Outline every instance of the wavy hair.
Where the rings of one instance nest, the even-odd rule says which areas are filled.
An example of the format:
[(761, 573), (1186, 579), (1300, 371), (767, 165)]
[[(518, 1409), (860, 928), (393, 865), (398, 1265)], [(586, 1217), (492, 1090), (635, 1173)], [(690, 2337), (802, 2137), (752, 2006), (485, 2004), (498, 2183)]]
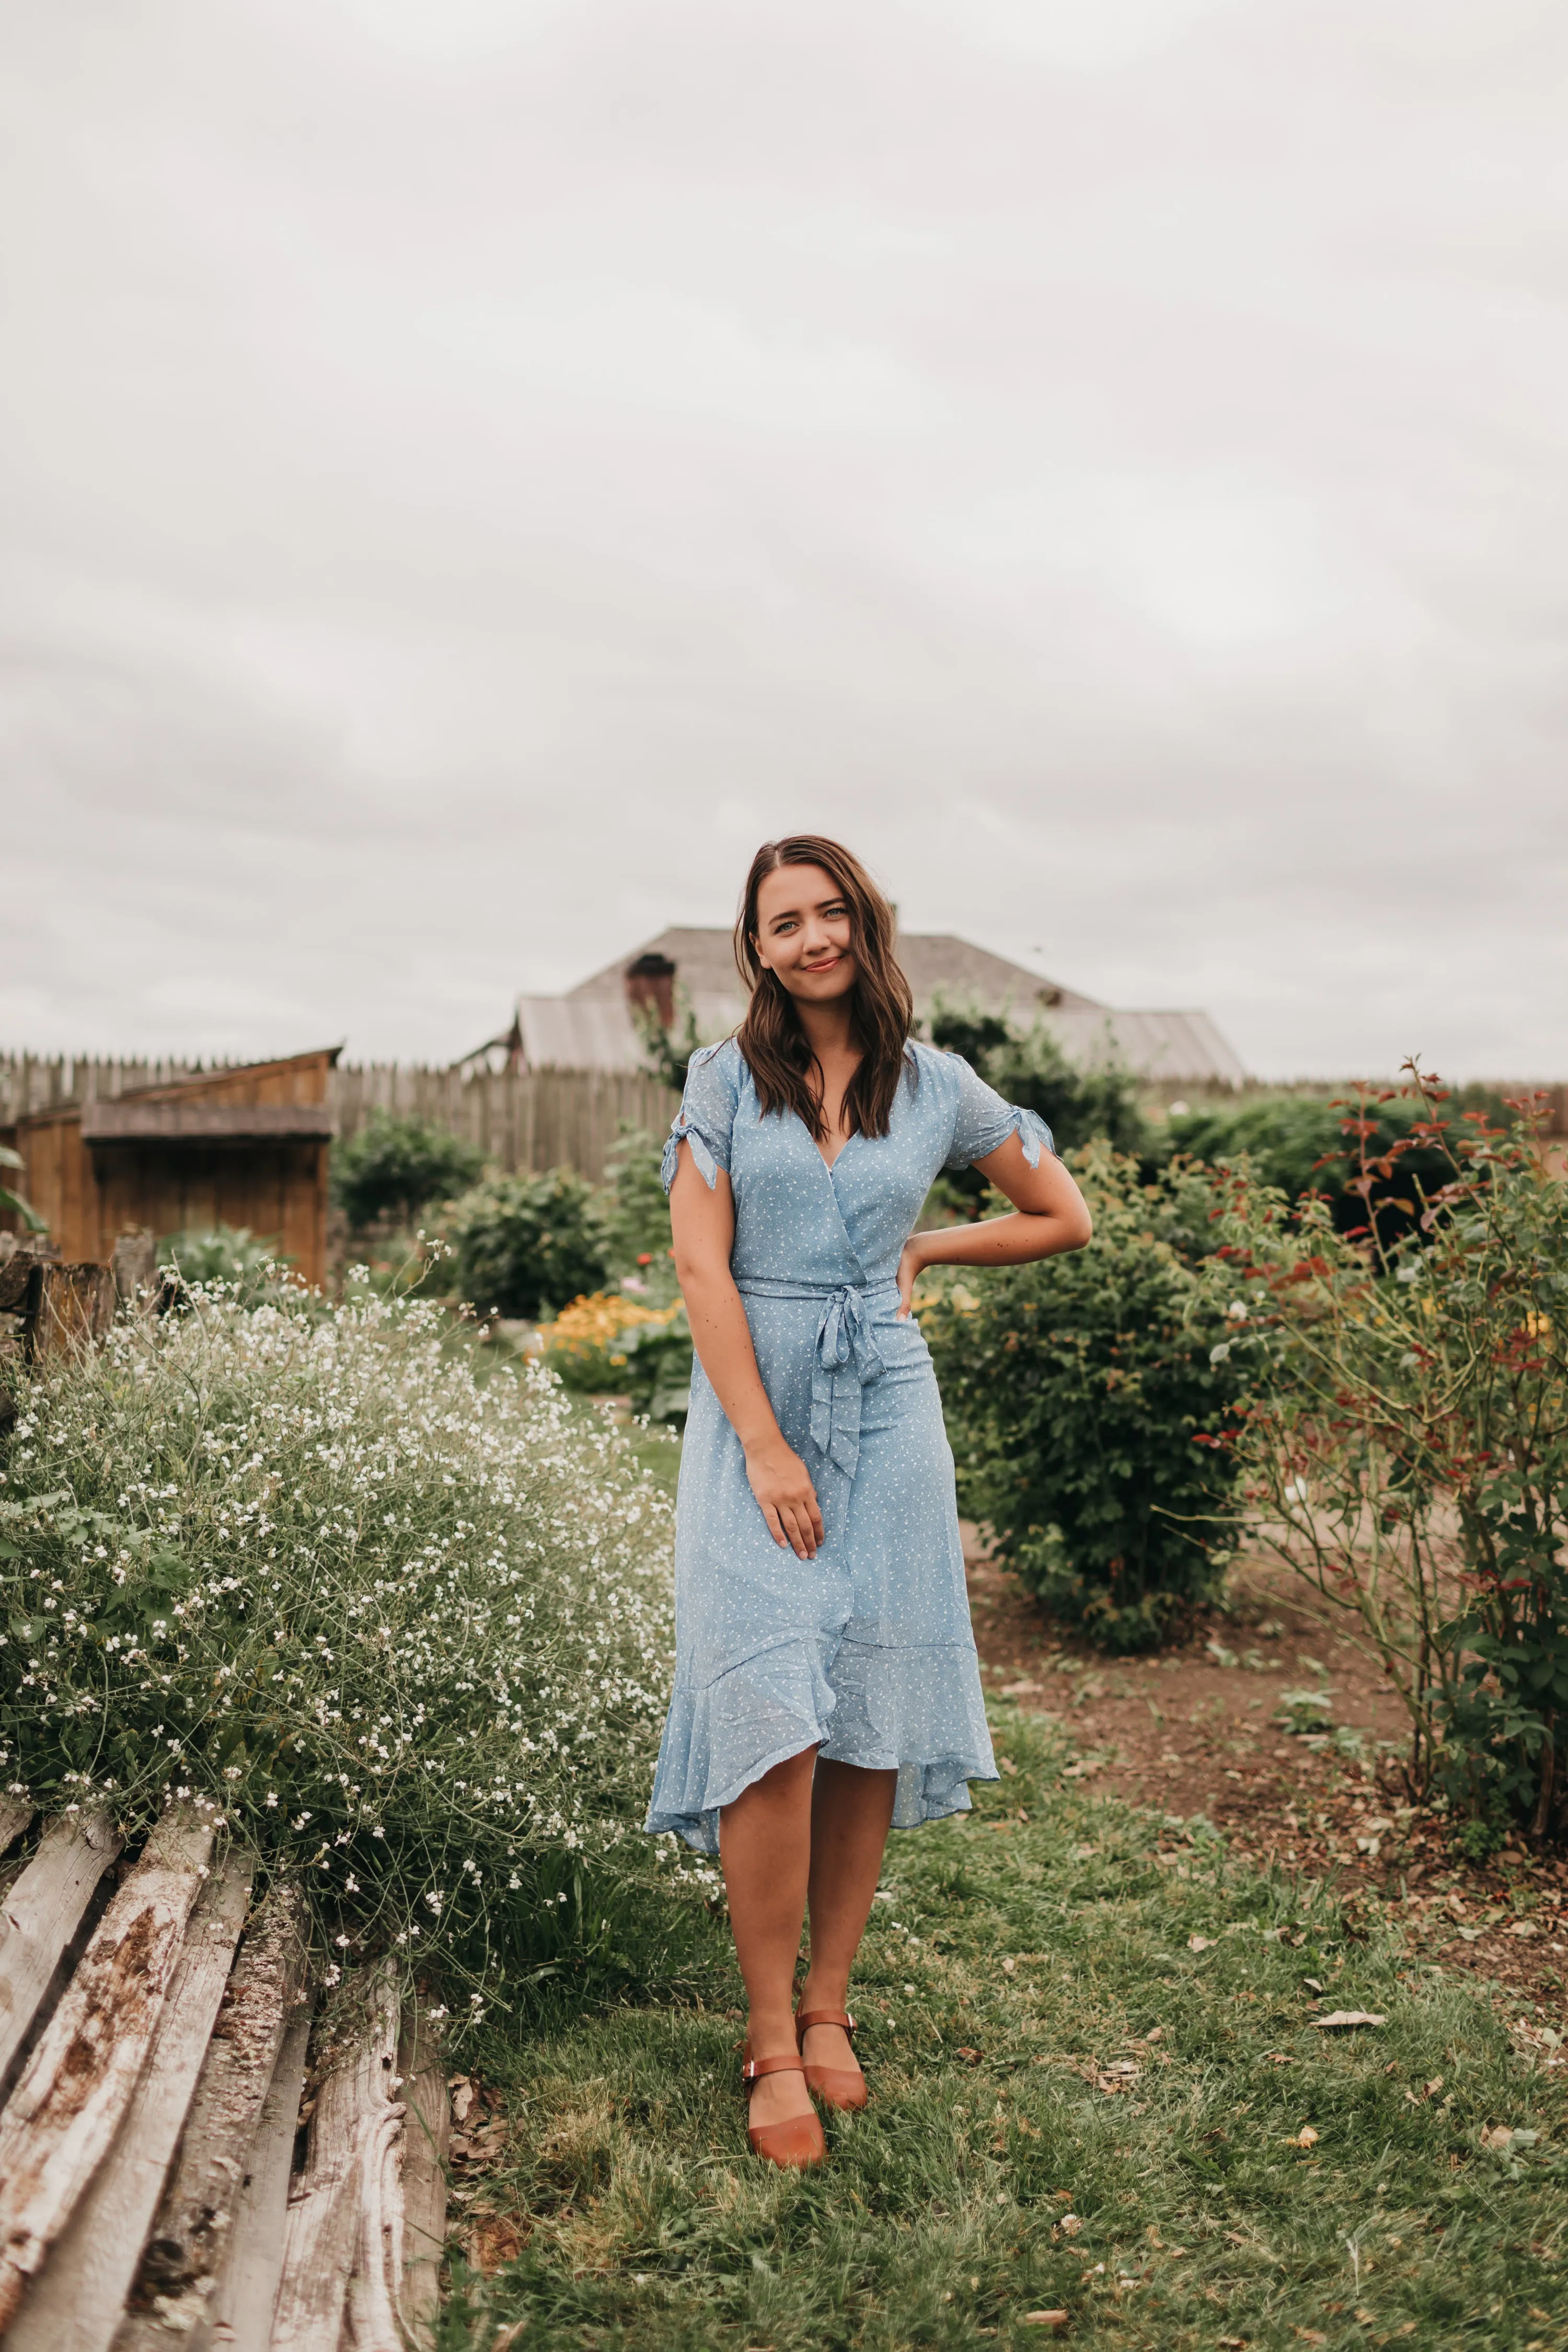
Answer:
[(905, 1072), (913, 1011), (911, 991), (894, 953), (895, 910), (852, 853), (826, 836), (796, 835), (763, 844), (751, 864), (734, 933), (734, 956), (751, 1001), (736, 1038), (751, 1071), (763, 1112), (794, 1111), (819, 1144), (825, 1139), (821, 1071), (788, 991), (761, 961), (758, 951), (758, 895), (763, 878), (786, 866), (817, 866), (826, 872), (849, 908), (857, 974), (851, 1003), (852, 1034), (862, 1057), (846, 1092), (844, 1107), (848, 1133), (886, 1136), (897, 1091)]

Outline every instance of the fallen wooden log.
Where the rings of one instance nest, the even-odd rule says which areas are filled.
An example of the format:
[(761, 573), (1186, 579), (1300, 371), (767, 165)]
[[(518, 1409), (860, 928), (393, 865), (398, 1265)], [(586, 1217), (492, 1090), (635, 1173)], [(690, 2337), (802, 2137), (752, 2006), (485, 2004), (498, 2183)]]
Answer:
[(416, 2004), (405, 2031), (402, 2061), (406, 2074), (402, 2094), (406, 2109), (402, 2169), (403, 2246), (401, 2315), (405, 2334), (414, 2344), (433, 2345), (439, 2302), (439, 2272), (446, 2240), (450, 2097), (437, 2041)]
[(374, 2279), (364, 2281), (354, 2300), (355, 2352), (404, 2352), (384, 2277), (385, 2167), (396, 2159), (403, 2105), (392, 2098), (398, 2043), (400, 1989), (397, 1972), (390, 1967), (376, 1971), (366, 1990), (365, 2008), (321, 2082), (310, 2123), (306, 2168), (290, 2200), (280, 2284), (273, 2318), (272, 2352), (339, 2352), (351, 2272), (364, 2270), (367, 2207), (374, 2210), (379, 2289)]
[[(300, 2017), (308, 2024), (301, 1900), (297, 1887), (275, 1887), (246, 1931), (189, 2105), (176, 2162), (169, 2176), (132, 2287), (131, 2310), (114, 2338), (114, 2352), (204, 2352), (211, 2332), (209, 2304), (231, 2242), (235, 2219), (288, 2029)], [(298, 2075), (284, 2125), (284, 2168), (277, 2186), (279, 2252), (299, 2094)], [(276, 2271), (268, 2295), (268, 2312), (276, 2291)]]
[(203, 1881), (215, 1834), (210, 1824), (184, 1812), (170, 1812), (158, 1823), (140, 1860), (110, 1905), (0, 2118), (0, 2333), (10, 2326), (30, 2279), (37, 2273), (110, 2145), (132, 2098), (161, 2017), (191, 1909)]
[(145, 2063), (112, 2148), (98, 2168), (55, 2244), (49, 2262), (28, 2292), (6, 2340), (11, 2352), (110, 2352), (207, 2050), (249, 1900), (252, 1866), (233, 1853), (204, 1886), (193, 1909)]
[(309, 2012), (300, 2011), (287, 2029), (273, 2079), (263, 2102), (257, 2132), (240, 2182), (227, 2253), (212, 2297), (210, 2339), (228, 2352), (269, 2352), (287, 2232), (290, 2172), (306, 2072), (310, 2025)]
[(8, 1797), (0, 1798), (0, 1853), (4, 1853), (29, 1824), (35, 1810), (30, 1800)]
[(91, 1814), (57, 1820), (46, 1830), (37, 1853), (0, 1902), (0, 2083), (5, 2077), (33, 2021), (65, 1951), (80, 1923), (100, 1877), (120, 1853), (122, 1841), (103, 1815)]

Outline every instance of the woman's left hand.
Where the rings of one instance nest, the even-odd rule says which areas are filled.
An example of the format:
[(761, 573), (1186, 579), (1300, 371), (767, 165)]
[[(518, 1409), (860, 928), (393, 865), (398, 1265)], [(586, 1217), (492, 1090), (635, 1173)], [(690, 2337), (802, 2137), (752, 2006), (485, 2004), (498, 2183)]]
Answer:
[(897, 1276), (900, 1303), (896, 1320), (907, 1320), (911, 1311), (913, 1287), (921, 1274), (924, 1271), (925, 1260), (919, 1247), (919, 1236), (911, 1236), (905, 1245), (900, 1259)]

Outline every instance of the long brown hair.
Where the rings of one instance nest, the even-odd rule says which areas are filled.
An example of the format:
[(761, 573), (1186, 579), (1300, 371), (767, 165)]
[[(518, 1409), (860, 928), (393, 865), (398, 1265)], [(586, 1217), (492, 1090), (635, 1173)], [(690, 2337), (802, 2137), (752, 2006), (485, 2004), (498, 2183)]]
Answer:
[(798, 835), (763, 844), (751, 864), (734, 934), (735, 959), (751, 1000), (737, 1039), (752, 1076), (763, 1112), (794, 1110), (819, 1144), (825, 1137), (819, 1069), (789, 992), (758, 958), (759, 887), (765, 876), (787, 866), (816, 866), (828, 874), (850, 910), (852, 949), (858, 968), (851, 1005), (852, 1035), (863, 1056), (845, 1093), (844, 1110), (847, 1131), (875, 1138), (888, 1134), (892, 1107), (903, 1075), (913, 1015), (911, 991), (894, 952), (895, 918), (892, 907), (852, 853), (826, 836)]

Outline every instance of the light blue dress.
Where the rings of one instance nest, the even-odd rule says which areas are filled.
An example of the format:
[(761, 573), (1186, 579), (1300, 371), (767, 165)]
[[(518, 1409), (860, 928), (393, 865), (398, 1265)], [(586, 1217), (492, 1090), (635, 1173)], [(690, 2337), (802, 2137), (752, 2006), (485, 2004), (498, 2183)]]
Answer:
[(745, 1306), (762, 1378), (784, 1437), (805, 1461), (816, 1486), (826, 1535), (814, 1560), (775, 1544), (748, 1485), (742, 1449), (700, 1364), (695, 1367), (677, 1497), (677, 1672), (646, 1825), (649, 1832), (676, 1832), (700, 1852), (718, 1852), (718, 1811), (777, 1763), (815, 1744), (826, 1758), (898, 1773), (893, 1824), (903, 1828), (969, 1808), (968, 1780), (995, 1780), (967, 1600), (950, 1452), (931, 1356), (916, 1321), (898, 1321), (897, 1263), (936, 1174), (981, 1159), (1017, 1132), (1031, 1165), (1052, 1138), (1037, 1114), (1007, 1105), (961, 1057), (912, 1043), (886, 1138), (851, 1137), (831, 1169), (795, 1113), (763, 1115), (745, 1059), (733, 1039), (694, 1057), (663, 1160), (668, 1191), (684, 1142), (709, 1187), (727, 1170), (736, 1207), (731, 1268)]

